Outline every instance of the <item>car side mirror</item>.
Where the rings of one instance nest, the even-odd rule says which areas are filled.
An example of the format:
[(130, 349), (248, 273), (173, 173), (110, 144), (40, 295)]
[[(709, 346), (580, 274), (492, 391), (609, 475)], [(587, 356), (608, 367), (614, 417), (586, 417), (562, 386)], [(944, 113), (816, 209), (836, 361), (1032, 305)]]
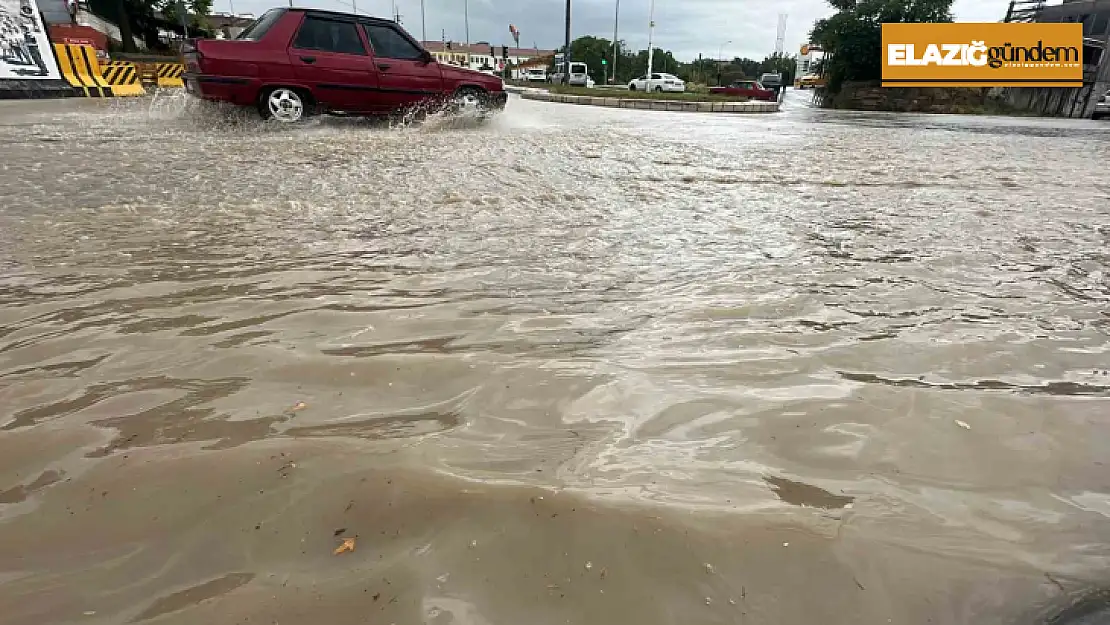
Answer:
[(434, 58), (432, 54), (426, 50), (423, 49), (421, 59), (423, 63), (428, 64), (433, 62)]

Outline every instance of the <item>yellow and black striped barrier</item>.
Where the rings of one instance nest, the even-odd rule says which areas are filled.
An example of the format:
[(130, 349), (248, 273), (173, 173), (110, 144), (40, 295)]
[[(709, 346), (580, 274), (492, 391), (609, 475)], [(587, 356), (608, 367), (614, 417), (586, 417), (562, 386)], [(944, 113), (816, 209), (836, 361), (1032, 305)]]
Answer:
[(111, 87), (115, 96), (140, 96), (146, 93), (141, 83), (137, 66), (133, 63), (125, 61), (112, 61), (100, 66), (103, 78)]
[(183, 76), (185, 67), (182, 63), (158, 63), (156, 71), (157, 79), (156, 83), (158, 87), (184, 87)]
[(79, 94), (88, 97), (110, 97), (114, 95), (110, 86), (104, 79), (99, 71), (95, 48), (91, 46), (55, 43), (54, 47), (56, 56), (62, 76)]

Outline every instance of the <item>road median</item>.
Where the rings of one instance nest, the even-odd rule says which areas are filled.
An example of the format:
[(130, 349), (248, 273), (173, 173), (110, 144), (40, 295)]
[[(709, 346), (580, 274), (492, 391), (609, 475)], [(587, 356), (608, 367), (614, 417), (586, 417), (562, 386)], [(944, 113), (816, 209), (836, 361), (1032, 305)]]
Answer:
[(776, 102), (744, 101), (739, 102), (719, 101), (655, 100), (656, 99), (586, 96), (551, 93), (538, 90), (520, 91), (520, 97), (529, 100), (600, 107), (645, 110), (716, 113), (748, 114), (755, 113), (771, 113), (780, 111), (780, 104)]

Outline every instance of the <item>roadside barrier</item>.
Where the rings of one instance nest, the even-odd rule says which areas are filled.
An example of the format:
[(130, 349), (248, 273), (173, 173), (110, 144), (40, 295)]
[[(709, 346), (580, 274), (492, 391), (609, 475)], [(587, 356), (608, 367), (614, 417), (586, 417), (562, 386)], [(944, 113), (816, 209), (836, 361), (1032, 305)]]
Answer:
[(138, 68), (134, 63), (123, 61), (112, 61), (101, 66), (102, 76), (108, 82), (116, 96), (140, 96), (146, 93), (141, 83)]
[(157, 63), (157, 86), (162, 87), (184, 87), (183, 77), (184, 71), (184, 64), (180, 63)]
[(88, 97), (109, 97), (113, 95), (110, 85), (104, 80), (99, 71), (94, 71), (94, 66), (97, 62), (95, 49), (91, 46), (55, 43), (54, 48), (62, 76), (79, 94)]
[(131, 72), (115, 69), (116, 63), (109, 64), (109, 69), (101, 69), (95, 48), (87, 45), (63, 44), (57, 43), (53, 45), (62, 76), (78, 95), (89, 97), (111, 97), (144, 95), (145, 92), (137, 82), (137, 73), (132, 65)]

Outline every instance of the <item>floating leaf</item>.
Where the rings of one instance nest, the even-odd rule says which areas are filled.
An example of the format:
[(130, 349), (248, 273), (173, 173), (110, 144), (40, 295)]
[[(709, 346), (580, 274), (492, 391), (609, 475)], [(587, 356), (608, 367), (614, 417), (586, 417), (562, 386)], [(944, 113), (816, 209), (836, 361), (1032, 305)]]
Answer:
[(346, 552), (353, 552), (355, 548), (355, 538), (344, 538), (342, 544), (334, 550), (334, 555), (339, 555)]

